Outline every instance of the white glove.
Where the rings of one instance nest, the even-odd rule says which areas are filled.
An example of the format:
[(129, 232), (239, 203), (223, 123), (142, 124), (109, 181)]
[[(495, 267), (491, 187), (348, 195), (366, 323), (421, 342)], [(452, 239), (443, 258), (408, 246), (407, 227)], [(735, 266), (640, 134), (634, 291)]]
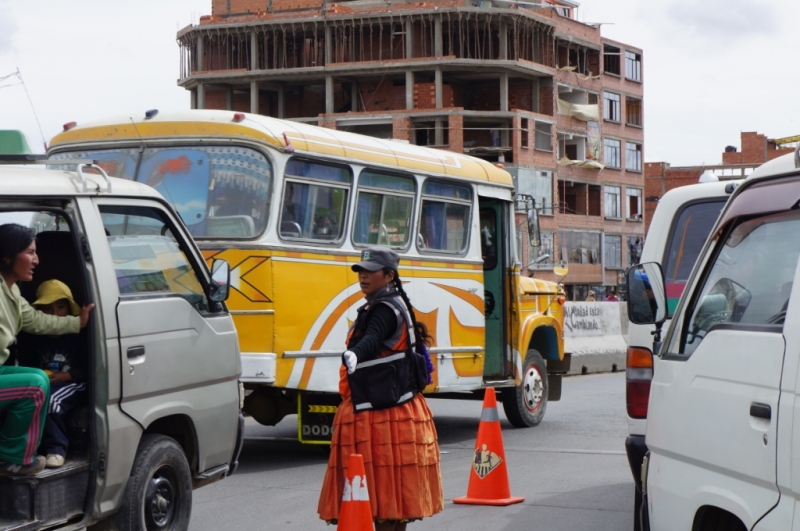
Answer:
[(349, 350), (344, 352), (343, 356), (343, 360), (347, 368), (349, 374), (351, 374), (355, 371), (357, 363), (357, 357), (355, 353)]

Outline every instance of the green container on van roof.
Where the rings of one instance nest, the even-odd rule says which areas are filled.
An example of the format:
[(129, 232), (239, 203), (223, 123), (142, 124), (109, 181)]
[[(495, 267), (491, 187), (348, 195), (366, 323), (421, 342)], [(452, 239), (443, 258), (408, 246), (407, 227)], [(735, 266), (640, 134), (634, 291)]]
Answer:
[(23, 132), (18, 130), (0, 130), (0, 154), (28, 154), (32, 153), (25, 136)]

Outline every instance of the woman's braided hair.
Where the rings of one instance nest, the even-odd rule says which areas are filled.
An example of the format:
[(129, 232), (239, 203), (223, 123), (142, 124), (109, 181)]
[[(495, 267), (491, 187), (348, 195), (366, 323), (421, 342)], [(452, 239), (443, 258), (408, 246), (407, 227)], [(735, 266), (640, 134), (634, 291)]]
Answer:
[(418, 341), (422, 342), (429, 346), (431, 342), (432, 338), (428, 332), (427, 326), (423, 322), (418, 322), (412, 305), (408, 296), (403, 287), (398, 271), (389, 268), (385, 268), (384, 271), (387, 275), (390, 271), (394, 273), (393, 283), (409, 311), (414, 331)]

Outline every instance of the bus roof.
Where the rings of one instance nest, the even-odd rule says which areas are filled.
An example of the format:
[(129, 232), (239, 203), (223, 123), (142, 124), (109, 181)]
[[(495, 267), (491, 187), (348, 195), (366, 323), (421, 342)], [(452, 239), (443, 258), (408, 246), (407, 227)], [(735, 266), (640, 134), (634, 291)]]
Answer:
[[(120, 117), (77, 125), (55, 136), (50, 143), (50, 150), (58, 151), (66, 147), (105, 144), (115, 141), (137, 142), (142, 138), (148, 139), (189, 138), (207, 138), (244, 139), (262, 142), (277, 149), (286, 150), (288, 141), (296, 153), (321, 155), (366, 164), (389, 166), (394, 168), (434, 173), (509, 187), (513, 187), (512, 178), (508, 172), (490, 163), (474, 157), (447, 151), (414, 145), (395, 140), (382, 139), (259, 115), (215, 110), (190, 110), (175, 112), (160, 112), (147, 119), (145, 115)], [(234, 115), (245, 117), (234, 123)]]

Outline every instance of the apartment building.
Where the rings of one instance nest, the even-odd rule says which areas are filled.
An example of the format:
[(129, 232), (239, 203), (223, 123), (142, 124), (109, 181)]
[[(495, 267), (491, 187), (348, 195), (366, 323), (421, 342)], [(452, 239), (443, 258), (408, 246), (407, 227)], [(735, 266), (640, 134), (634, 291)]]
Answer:
[(408, 1), (402, 0), (362, 0), (331, 2), (324, 0), (211, 0), (211, 14), (177, 33), (181, 57), (179, 85), (191, 91), (193, 107), (245, 111), (461, 152), (501, 164), (514, 176), (518, 192), (534, 196), (542, 213), (543, 245), (531, 250), (520, 236), (524, 274), (557, 281), (552, 268), (561, 259), (569, 261), (570, 272), (563, 280), (572, 299), (582, 299), (591, 285), (601, 292), (617, 283), (635, 255), (634, 246), (644, 238), (643, 50), (601, 37), (601, 26), (578, 21), (579, 4), (571, 0), (528, 2), (473, 0)]

